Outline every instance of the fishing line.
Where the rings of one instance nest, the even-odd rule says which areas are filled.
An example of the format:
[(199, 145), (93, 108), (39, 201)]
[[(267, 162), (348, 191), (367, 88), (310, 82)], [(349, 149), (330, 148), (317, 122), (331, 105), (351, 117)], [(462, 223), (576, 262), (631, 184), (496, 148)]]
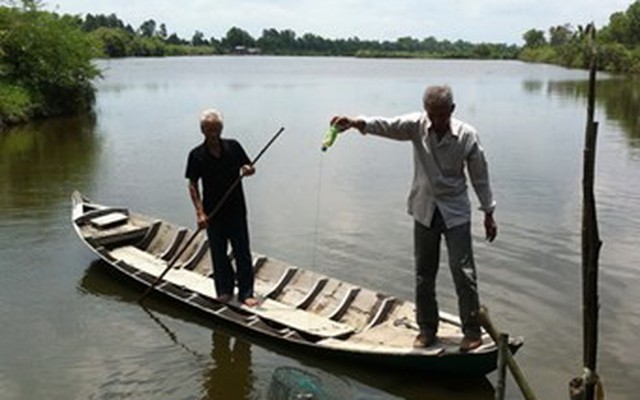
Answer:
[[(312, 265), (315, 270), (316, 262), (316, 257), (318, 237), (318, 228), (320, 213), (320, 202), (322, 193), (323, 163), (323, 156), (320, 160), (318, 178), (316, 204), (316, 211), (314, 233), (314, 240), (312, 254)], [(332, 146), (341, 132), (337, 125), (332, 122), (324, 135), (321, 148), (322, 152), (326, 152), (328, 148)]]
[(320, 157), (317, 188), (316, 205), (316, 212), (314, 226), (314, 237), (312, 255), (312, 266), (315, 270), (316, 264), (316, 256), (318, 237), (318, 228), (320, 213), (320, 203), (322, 191), (323, 165), (323, 158), (325, 157)]

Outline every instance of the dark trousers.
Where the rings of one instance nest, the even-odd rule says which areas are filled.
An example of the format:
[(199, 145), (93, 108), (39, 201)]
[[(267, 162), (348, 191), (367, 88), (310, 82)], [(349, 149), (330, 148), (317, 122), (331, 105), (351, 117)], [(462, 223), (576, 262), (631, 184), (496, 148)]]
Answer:
[[(217, 296), (232, 295), (236, 279), (238, 284), (238, 300), (243, 302), (246, 298), (253, 297), (253, 288), (254, 280), (246, 216), (217, 220), (210, 222), (207, 228), (207, 232), (213, 265), (214, 283)], [(235, 272), (227, 253), (227, 247), (230, 242), (236, 267)]]
[(472, 249), (472, 241), (470, 223), (447, 228), (439, 211), (436, 210), (430, 227), (426, 227), (415, 220), (414, 227), (414, 243), (416, 278), (416, 320), (421, 330), (427, 333), (436, 335), (438, 328), (439, 317), (438, 304), (436, 298), (436, 278), (439, 266), (441, 238), (444, 234), (449, 260), (449, 265), (453, 278), (458, 299), (459, 314), (462, 322), (462, 329), (465, 336), (476, 338), (480, 337), (480, 328), (476, 316), (479, 306), (476, 278), (476, 273)]

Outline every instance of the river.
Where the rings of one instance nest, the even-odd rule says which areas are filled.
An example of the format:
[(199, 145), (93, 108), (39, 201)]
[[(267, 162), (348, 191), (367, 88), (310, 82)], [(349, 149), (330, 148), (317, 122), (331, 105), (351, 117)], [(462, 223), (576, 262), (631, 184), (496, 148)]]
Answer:
[[(586, 119), (587, 72), (511, 61), (420, 60), (374, 60), (341, 58), (249, 57), (198, 57), (98, 61), (104, 77), (97, 82), (97, 101), (94, 115), (41, 121), (0, 133), (0, 398), (5, 399), (266, 399), (270, 387), (287, 372), (300, 371), (317, 377), (343, 398), (380, 399), (492, 399), (495, 374), (476, 382), (380, 372), (299, 355), (192, 314), (168, 301), (152, 297), (147, 311), (137, 304), (138, 291), (108, 273), (75, 235), (70, 224), (69, 196), (75, 188), (101, 203), (120, 205), (191, 227), (195, 222), (184, 173), (187, 152), (202, 140), (197, 121), (203, 108), (217, 107), (225, 114), (225, 136), (238, 139), (252, 157), (282, 125), (286, 130), (257, 164), (258, 173), (245, 182), (253, 250), (402, 298), (413, 299), (412, 221), (405, 211), (413, 170), (411, 145), (353, 133), (343, 134), (325, 154), (320, 151), (322, 137), (332, 114), (392, 116), (419, 110), (425, 85), (447, 83), (453, 88), (457, 105), (455, 116), (474, 125), (486, 150), (497, 208), (498, 237), (493, 244), (483, 241), (482, 214), (476, 211), (472, 220), (481, 297), (498, 328), (526, 340), (516, 358), (539, 399), (568, 399), (568, 380), (582, 373), (581, 252), (582, 152)], [(595, 187), (602, 246), (600, 261), (600, 334), (598, 367), (608, 399), (630, 399), (640, 392), (640, 358), (632, 354), (640, 339), (640, 118), (640, 82), (599, 74), (596, 115), (599, 125)], [(438, 297), (443, 310), (458, 311), (449, 269), (442, 267), (438, 277)], [(508, 399), (521, 398), (513, 380), (508, 381)]]

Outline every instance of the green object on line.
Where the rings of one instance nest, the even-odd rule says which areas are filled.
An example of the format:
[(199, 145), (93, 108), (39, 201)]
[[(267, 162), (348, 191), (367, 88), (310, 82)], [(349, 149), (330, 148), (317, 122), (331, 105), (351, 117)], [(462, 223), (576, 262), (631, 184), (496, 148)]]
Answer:
[(325, 134), (322, 145), (322, 151), (326, 151), (335, 141), (340, 131), (336, 125), (330, 125), (330, 126), (326, 133)]

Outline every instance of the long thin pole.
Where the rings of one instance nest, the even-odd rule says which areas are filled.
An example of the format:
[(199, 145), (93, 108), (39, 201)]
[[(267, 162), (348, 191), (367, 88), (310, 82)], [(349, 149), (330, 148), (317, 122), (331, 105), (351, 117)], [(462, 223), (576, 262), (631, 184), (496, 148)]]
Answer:
[[(164, 277), (190, 245), (198, 234), (203, 230), (199, 226), (198, 229), (191, 235), (189, 239), (179, 252), (171, 259), (167, 266), (163, 271), (149, 287), (145, 291), (138, 300), (138, 302), (142, 302), (153, 290), (161, 282)], [(207, 220), (211, 220), (219, 211), (235, 188), (239, 185), (243, 177), (242, 175), (239, 175), (230, 186), (217, 203), (211, 213), (207, 215)], [(254, 166), (266, 151), (280, 135), (284, 131), (284, 127), (281, 127), (249, 164)]]
[[(598, 261), (600, 248), (602, 244), (599, 238), (594, 191), (595, 160), (598, 123), (594, 121), (595, 104), (597, 57), (595, 46), (595, 27), (591, 24), (589, 34), (589, 39), (591, 51), (587, 119), (585, 138), (583, 179), (582, 254), (583, 289), (583, 339), (584, 343), (583, 360), (585, 370), (591, 375), (596, 373), (597, 362), (599, 301), (598, 296)], [(594, 379), (585, 379), (585, 399), (590, 400), (594, 399), (594, 389), (596, 383)]]

